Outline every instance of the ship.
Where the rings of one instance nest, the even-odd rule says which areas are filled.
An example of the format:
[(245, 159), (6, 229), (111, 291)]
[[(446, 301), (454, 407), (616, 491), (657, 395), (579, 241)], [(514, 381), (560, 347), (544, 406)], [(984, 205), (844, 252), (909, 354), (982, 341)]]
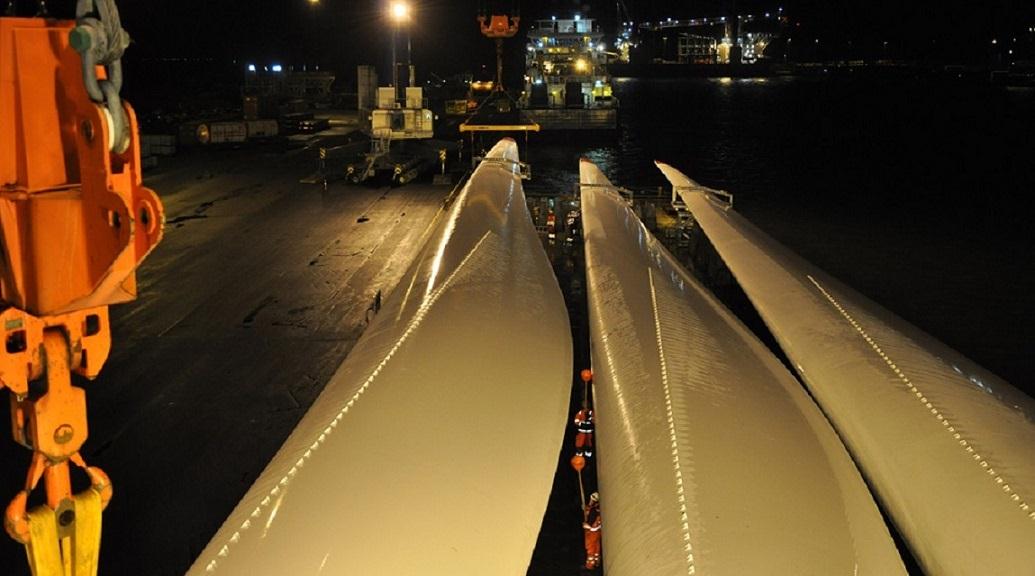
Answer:
[(528, 30), (527, 35), (525, 85), (519, 103), (528, 118), (538, 124), (544, 130), (613, 130), (617, 128), (618, 100), (613, 94), (608, 65), (618, 54), (608, 51), (603, 32), (593, 19), (575, 15), (569, 19), (556, 18), (537, 20)]

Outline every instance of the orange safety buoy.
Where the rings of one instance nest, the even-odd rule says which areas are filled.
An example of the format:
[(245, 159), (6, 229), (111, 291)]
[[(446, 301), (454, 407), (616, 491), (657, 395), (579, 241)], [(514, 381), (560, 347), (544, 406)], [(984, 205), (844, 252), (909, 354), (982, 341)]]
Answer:
[(591, 381), (593, 376), (592, 370), (588, 369), (583, 369), (580, 374), (583, 382), (587, 383)]
[(581, 472), (585, 468), (586, 461), (584, 457), (580, 455), (577, 455), (572, 457), (570, 462), (572, 466), (577, 472)]

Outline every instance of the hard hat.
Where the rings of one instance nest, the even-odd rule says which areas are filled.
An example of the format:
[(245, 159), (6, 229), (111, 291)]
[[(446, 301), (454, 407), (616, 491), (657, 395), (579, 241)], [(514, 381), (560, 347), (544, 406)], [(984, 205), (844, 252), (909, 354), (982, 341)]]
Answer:
[(583, 381), (588, 383), (592, 378), (592, 371), (589, 369), (583, 369), (580, 374), (581, 378)]
[(592, 492), (590, 496), (590, 501), (593, 502), (597, 502), (599, 501), (599, 497), (598, 492)]

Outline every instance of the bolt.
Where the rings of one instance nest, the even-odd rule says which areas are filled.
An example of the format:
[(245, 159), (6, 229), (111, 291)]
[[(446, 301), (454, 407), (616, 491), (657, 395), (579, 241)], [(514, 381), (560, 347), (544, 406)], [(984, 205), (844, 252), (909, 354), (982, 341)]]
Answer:
[(94, 140), (95, 134), (93, 124), (88, 120), (82, 120), (80, 127), (80, 131), (86, 141), (90, 143)]
[(88, 27), (84, 26), (76, 26), (70, 33), (69, 38), (70, 44), (78, 53), (83, 54), (91, 48), (92, 44), (92, 36)]
[(62, 527), (66, 527), (72, 524), (75, 520), (75, 513), (73, 509), (68, 509), (61, 513), (59, 517), (59, 523)]
[(74, 430), (69, 424), (63, 424), (55, 429), (53, 437), (55, 442), (58, 444), (65, 444), (71, 441), (74, 436)]

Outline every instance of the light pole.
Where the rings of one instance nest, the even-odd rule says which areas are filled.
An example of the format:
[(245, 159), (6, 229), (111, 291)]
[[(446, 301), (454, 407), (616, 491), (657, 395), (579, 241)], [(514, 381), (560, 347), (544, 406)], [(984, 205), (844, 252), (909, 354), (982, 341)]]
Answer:
[[(398, 35), (401, 25), (409, 21), (410, 17), (410, 6), (405, 1), (397, 0), (390, 5), (390, 17), (393, 23), (392, 46), (392, 79), (396, 103), (400, 97), (397, 51)], [(407, 62), (409, 67), (410, 51), (409, 38), (407, 38)]]

